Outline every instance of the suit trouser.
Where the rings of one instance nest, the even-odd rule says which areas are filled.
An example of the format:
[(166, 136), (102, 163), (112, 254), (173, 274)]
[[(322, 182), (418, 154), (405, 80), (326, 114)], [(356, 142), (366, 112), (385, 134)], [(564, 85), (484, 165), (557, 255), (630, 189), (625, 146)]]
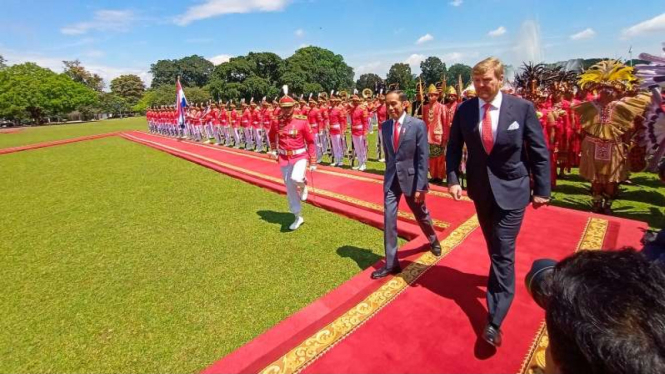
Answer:
[[(384, 245), (386, 256), (386, 267), (391, 268), (397, 265), (397, 257), (396, 259), (398, 238), (397, 231), (397, 216), (400, 198), (403, 194), (396, 175), (392, 185), (387, 192), (384, 193)], [(410, 209), (413, 213), (422, 231), (429, 240), (430, 246), (438, 241), (429, 211), (426, 206), (425, 202), (418, 203), (414, 200), (414, 196), (405, 196), (405, 199)]]
[(286, 186), (288, 203), (290, 212), (297, 216), (300, 215), (301, 209), (301, 204), (300, 195), (297, 188), (301, 189), (305, 187), (305, 175), (307, 167), (307, 159), (301, 159), (294, 163), (290, 163), (281, 167), (282, 175)]
[(501, 325), (506, 316), (514, 298), (515, 288), (515, 247), (516, 239), (521, 227), (525, 209), (507, 210), (501, 209), (496, 202), (490, 190), (488, 196), (482, 200), (474, 200), (478, 218), (487, 246), (491, 262), (486, 298), (489, 316), (489, 322), (497, 326)]

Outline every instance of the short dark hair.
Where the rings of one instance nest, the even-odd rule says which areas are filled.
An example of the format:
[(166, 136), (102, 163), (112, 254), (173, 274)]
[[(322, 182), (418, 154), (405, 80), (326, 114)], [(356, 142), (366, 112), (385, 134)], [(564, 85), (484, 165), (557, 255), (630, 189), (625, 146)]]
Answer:
[(660, 264), (649, 262), (644, 256), (633, 249), (625, 249), (620, 251), (582, 251), (560, 262), (557, 266), (545, 287), (548, 297), (546, 308), (546, 318), (551, 353), (554, 361), (562, 373), (665, 373), (665, 272)]
[(408, 101), (408, 97), (407, 97), (406, 93), (401, 90), (392, 90), (387, 93), (386, 97), (391, 94), (397, 94), (401, 102)]

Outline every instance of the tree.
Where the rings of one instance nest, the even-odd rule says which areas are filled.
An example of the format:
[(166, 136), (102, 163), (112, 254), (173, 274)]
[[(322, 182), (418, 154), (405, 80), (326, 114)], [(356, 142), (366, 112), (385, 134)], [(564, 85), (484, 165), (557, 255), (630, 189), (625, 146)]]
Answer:
[(75, 82), (68, 76), (64, 74), (57, 74), (48, 69), (42, 68), (33, 63), (26, 63), (6, 68), (0, 71), (0, 117), (16, 120), (31, 118), (35, 123), (43, 123), (45, 116), (57, 116), (66, 114), (80, 107), (97, 104), (97, 95), (93, 90), (81, 83)]
[[(175, 105), (176, 96), (175, 85), (162, 85), (160, 87), (146, 91), (144, 95), (141, 99), (134, 107), (137, 111), (141, 111), (144, 108), (155, 106), (168, 105), (168, 106)], [(185, 95), (189, 103), (192, 104), (207, 102), (211, 100), (212, 98), (208, 90), (198, 87), (184, 87)]]
[(371, 73), (366, 74), (362, 74), (356, 82), (355, 88), (361, 91), (368, 88), (377, 93), (382, 88), (384, 88), (384, 81), (377, 74)]
[(174, 85), (178, 76), (180, 76), (181, 84), (186, 87), (202, 87), (208, 84), (211, 76), (215, 67), (213, 63), (203, 57), (196, 55), (190, 56), (175, 60), (160, 60), (151, 65), (151, 72), (153, 76), (151, 87), (154, 88), (164, 85)]
[(326, 49), (311, 46), (296, 50), (295, 54), (285, 60), (285, 65), (281, 77), (281, 84), (287, 84), (293, 88), (294, 94), (305, 93), (305, 83), (318, 83), (321, 87), (323, 91), (328, 92), (332, 90), (348, 90), (354, 87), (354, 83), (353, 78), (354, 74), (353, 69), (347, 65), (341, 55), (337, 55)]
[(70, 61), (62, 61), (65, 66), (64, 70), (64, 74), (68, 76), (76, 82), (81, 83), (98, 92), (102, 91), (104, 87), (104, 83), (102, 78), (99, 75), (88, 72), (81, 64), (79, 60), (74, 60)]
[(129, 105), (136, 105), (142, 96), (145, 90), (145, 86), (141, 79), (138, 76), (129, 74), (131, 75), (122, 75), (112, 80), (110, 87), (112, 92), (126, 100)]
[(122, 97), (114, 93), (102, 93), (100, 100), (100, 107), (103, 112), (110, 114), (114, 116), (118, 116), (122, 117), (124, 113), (130, 112), (131, 108), (128, 102)]
[(426, 86), (440, 82), (443, 78), (447, 71), (446, 66), (438, 57), (431, 56), (425, 60), (420, 63), (420, 65), (423, 82)]
[(388, 73), (386, 81), (387, 85), (398, 84), (399, 88), (403, 90), (409, 89), (413, 86), (414, 82), (410, 66), (405, 63), (397, 63), (392, 65)]
[(460, 76), (462, 77), (462, 81), (465, 86), (469, 85), (471, 81), (471, 77), (472, 69), (470, 66), (458, 63), (453, 65), (448, 69), (447, 80), (447, 85), (457, 87), (458, 85), (458, 77)]
[(6, 62), (7, 62), (1, 54), (0, 57), (0, 70), (1, 70), (7, 67)]

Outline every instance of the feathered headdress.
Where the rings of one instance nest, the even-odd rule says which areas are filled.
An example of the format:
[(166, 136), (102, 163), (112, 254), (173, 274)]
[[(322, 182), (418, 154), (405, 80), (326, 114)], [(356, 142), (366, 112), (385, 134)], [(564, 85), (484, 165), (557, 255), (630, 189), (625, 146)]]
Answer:
[(610, 87), (620, 91), (633, 89), (633, 84), (637, 81), (637, 77), (634, 75), (633, 68), (625, 65), (617, 60), (605, 60), (594, 65), (579, 76), (578, 84), (583, 89), (589, 89), (591, 90), (602, 87)]

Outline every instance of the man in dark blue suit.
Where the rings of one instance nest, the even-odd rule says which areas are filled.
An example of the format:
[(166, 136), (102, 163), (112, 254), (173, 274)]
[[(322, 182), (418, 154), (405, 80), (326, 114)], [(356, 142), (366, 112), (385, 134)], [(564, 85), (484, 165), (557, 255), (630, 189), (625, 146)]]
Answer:
[[(486, 241), (491, 262), (487, 292), (488, 322), (483, 333), (483, 339), (497, 348), (501, 343), (501, 325), (507, 314), (514, 297), (515, 287), (515, 242), (521, 226), (526, 206), (532, 201), (533, 207), (538, 208), (548, 203), (550, 194), (550, 171), (549, 156), (541, 126), (531, 102), (500, 92), (504, 76), (502, 63), (497, 58), (489, 58), (477, 64), (472, 71), (473, 84), (479, 97), (464, 102), (458, 109), (452, 122), (446, 158), (448, 169), (448, 184), (450, 192), (457, 201), (462, 198), (462, 190), (459, 184), (459, 173), (464, 143), (469, 153), (466, 168), (468, 184), (468, 195), (474, 202), (479, 222)], [(533, 177), (533, 194), (530, 186)]]
[(406, 110), (409, 105), (408, 99), (402, 91), (391, 91), (386, 97), (386, 102), (388, 113), (391, 118), (382, 124), (382, 132), (384, 151), (386, 158), (386, 170), (384, 176), (384, 244), (386, 255), (386, 266), (372, 273), (371, 277), (375, 279), (398, 273), (402, 270), (396, 258), (397, 250), (397, 216), (400, 197), (404, 196), (420, 227), (430, 242), (431, 250), (438, 257), (441, 253), (441, 247), (436, 235), (429, 212), (425, 204), (425, 199), (428, 189), (428, 172), (429, 148), (425, 123), (421, 120), (407, 115)]

